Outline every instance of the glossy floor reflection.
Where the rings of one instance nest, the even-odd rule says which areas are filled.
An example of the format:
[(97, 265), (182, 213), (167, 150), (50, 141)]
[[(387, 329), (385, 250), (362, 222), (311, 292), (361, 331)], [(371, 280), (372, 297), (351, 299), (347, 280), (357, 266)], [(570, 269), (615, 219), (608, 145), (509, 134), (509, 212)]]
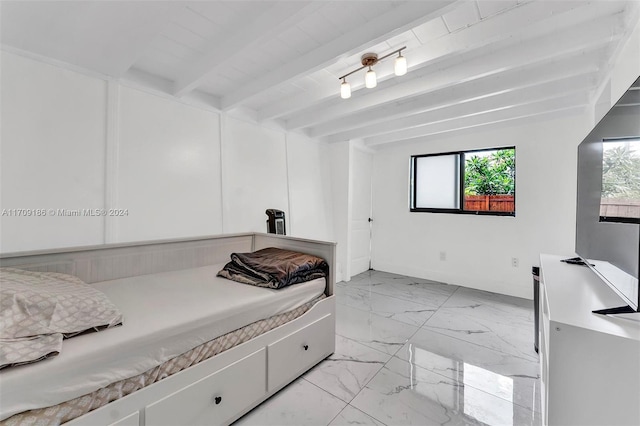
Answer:
[(238, 425), (411, 425), (540, 425), (540, 391), (538, 358), (533, 349), (533, 306), (531, 301), (377, 271), (369, 271), (354, 277), (349, 283), (337, 283), (336, 352), (304, 375), (238, 421)]

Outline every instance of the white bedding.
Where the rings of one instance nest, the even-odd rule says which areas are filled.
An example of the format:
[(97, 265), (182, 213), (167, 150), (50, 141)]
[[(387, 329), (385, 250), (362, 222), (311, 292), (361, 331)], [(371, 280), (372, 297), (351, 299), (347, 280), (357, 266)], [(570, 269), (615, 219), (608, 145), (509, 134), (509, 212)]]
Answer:
[(22, 411), (54, 405), (94, 391), (116, 381), (137, 375), (201, 344), (253, 322), (297, 308), (322, 294), (325, 289), (325, 278), (277, 290), (255, 287), (215, 277), (222, 265), (217, 265), (121, 279), (92, 284), (107, 295), (124, 315), (124, 326), (75, 337), (64, 341), (61, 354), (54, 358), (30, 365), (15, 367), (0, 371), (0, 420)]

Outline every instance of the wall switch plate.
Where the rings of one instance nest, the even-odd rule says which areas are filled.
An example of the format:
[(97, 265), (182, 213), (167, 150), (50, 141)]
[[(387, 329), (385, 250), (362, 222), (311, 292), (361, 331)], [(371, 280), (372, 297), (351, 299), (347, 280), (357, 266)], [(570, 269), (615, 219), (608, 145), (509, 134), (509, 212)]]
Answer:
[(441, 251), (439, 254), (440, 260), (442, 261), (446, 261), (446, 253), (445, 251)]
[(518, 267), (519, 265), (519, 259), (514, 257), (511, 259), (511, 263), (512, 267)]

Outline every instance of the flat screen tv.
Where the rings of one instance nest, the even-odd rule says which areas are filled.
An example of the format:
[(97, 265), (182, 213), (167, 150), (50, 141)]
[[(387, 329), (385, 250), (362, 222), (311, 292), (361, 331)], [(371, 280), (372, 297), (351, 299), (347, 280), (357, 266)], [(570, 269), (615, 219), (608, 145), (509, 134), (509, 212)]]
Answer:
[(640, 286), (638, 278), (640, 258), (640, 78), (639, 78), (578, 147), (576, 238), (576, 252), (585, 264), (621, 298), (622, 307), (595, 307), (594, 313), (605, 314), (640, 312)]

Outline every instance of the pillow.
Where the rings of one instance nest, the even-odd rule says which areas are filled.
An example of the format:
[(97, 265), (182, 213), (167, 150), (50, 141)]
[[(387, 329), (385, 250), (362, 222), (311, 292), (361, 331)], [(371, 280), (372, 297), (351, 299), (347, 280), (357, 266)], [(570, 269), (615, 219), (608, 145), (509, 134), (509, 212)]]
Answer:
[(9, 268), (0, 268), (0, 345), (3, 349), (0, 353), (4, 353), (9, 350), (9, 343), (17, 341), (25, 342), (28, 347), (30, 342), (43, 341), (33, 338), (40, 336), (59, 334), (68, 338), (89, 330), (98, 330), (122, 324), (122, 315), (103, 293), (71, 275), (49, 272), (38, 272)]

